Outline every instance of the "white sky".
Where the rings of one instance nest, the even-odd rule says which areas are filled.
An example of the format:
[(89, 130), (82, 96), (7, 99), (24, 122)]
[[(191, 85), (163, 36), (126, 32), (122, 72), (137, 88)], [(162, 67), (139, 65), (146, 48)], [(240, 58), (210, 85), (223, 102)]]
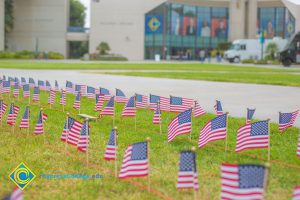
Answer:
[(87, 16), (85, 20), (85, 27), (90, 27), (90, 0), (78, 0), (83, 3), (87, 9), (86, 10), (86, 16)]

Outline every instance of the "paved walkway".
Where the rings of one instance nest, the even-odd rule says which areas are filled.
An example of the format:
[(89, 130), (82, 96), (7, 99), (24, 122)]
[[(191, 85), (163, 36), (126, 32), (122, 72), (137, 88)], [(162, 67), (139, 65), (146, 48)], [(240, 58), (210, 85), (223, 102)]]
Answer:
[[(229, 112), (232, 116), (245, 117), (247, 107), (256, 108), (255, 118), (260, 119), (264, 119), (271, 118), (271, 121), (278, 122), (278, 112), (290, 112), (300, 108), (300, 88), (293, 87), (247, 84), (217, 82), (167, 79), (151, 78), (107, 75), (92, 73), (91, 74), (83, 73), (79, 70), (62, 70), (58, 71), (52, 70), (31, 70), (1, 69), (1, 73), (8, 76), (25, 77), (31, 77), (35, 79), (48, 80), (53, 84), (56, 79), (61, 87), (65, 85), (65, 80), (69, 80), (79, 84), (85, 84), (97, 87), (101, 86), (109, 89), (120, 88), (129, 96), (135, 93), (147, 94), (151, 93), (166, 96), (170, 95), (188, 97), (197, 99), (207, 112), (214, 112), (213, 106), (216, 99), (221, 100), (224, 110)], [(300, 116), (295, 124), (300, 128)]]

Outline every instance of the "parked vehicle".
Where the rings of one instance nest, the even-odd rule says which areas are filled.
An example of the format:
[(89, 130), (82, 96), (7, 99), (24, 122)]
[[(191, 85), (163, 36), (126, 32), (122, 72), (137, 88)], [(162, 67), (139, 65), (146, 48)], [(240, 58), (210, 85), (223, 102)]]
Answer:
[[(229, 50), (225, 51), (224, 55), (224, 59), (228, 60), (229, 62), (233, 62), (238, 63), (241, 61), (245, 59), (252, 59), (257, 60), (261, 59), (261, 45), (258, 39), (239, 39), (241, 40), (237, 40), (233, 41), (232, 45)], [(284, 48), (288, 41), (284, 39), (277, 37), (272, 38), (274, 39), (266, 39), (264, 44), (263, 46), (264, 56), (266, 55), (265, 50), (269, 43), (276, 43), (279, 49), (280, 50)]]
[(299, 32), (297, 33), (296, 33), (292, 36), (283, 50), (278, 53), (278, 60), (282, 62), (285, 67), (289, 67), (292, 63), (299, 64), (300, 64), (300, 32)]

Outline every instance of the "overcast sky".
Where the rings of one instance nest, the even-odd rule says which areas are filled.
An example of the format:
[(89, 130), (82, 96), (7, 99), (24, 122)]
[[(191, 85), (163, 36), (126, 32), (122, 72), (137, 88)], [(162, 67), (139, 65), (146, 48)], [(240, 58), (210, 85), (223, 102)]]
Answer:
[(90, 27), (90, 0), (78, 0), (83, 3), (87, 9), (86, 12), (87, 16), (85, 21), (86, 21), (85, 27)]

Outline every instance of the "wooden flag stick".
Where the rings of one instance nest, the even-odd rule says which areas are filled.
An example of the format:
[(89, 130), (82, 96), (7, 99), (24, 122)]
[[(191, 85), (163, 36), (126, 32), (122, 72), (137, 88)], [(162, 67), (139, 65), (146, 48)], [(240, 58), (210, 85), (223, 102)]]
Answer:
[(27, 108), (28, 106), (28, 123), (27, 136), (29, 136), (30, 126), (30, 108), (28, 104)]
[[(87, 168), (89, 164), (89, 159), (88, 146), (89, 144), (87, 143), (89, 143), (87, 139), (86, 142), (86, 158)], [(88, 135), (89, 133), (89, 119), (87, 118), (86, 117), (87, 129)]]
[(225, 147), (225, 152), (227, 152), (228, 140), (228, 118), (229, 112), (226, 112), (226, 134)]
[(114, 107), (113, 111), (114, 109), (113, 118), (113, 128), (115, 125), (115, 111), (116, 113), (115, 108), (115, 101), (114, 103)]
[(137, 115), (136, 102), (136, 96), (134, 96), (134, 101), (135, 113), (136, 111), (135, 116), (135, 132), (137, 129)]
[(162, 134), (162, 116), (160, 108), (160, 101), (158, 101), (159, 110), (158, 108), (159, 112), (159, 113), (160, 125), (159, 123), (160, 127), (160, 134)]
[(270, 130), (270, 119), (271, 118), (267, 119), (268, 123), (268, 133), (269, 137), (268, 142), (268, 163), (270, 160), (270, 133), (271, 135)]
[(270, 164), (268, 161), (265, 165), (265, 171), (266, 169), (264, 176), (264, 183), (263, 188), (264, 186), (263, 190), (264, 188), (264, 196), (266, 196), (268, 185), (269, 182), (268, 177), (270, 169)]
[[(197, 198), (197, 192), (193, 187), (193, 192), (194, 200), (198, 199)], [(197, 149), (193, 146), (191, 149), (192, 153), (193, 151), (195, 155), (196, 150)], [(195, 171), (195, 167), (193, 164), (193, 171)], [(195, 183), (194, 181), (195, 181), (193, 178), (193, 186)]]
[(148, 166), (148, 192), (150, 192), (150, 141), (151, 141), (150, 137), (148, 137), (146, 138), (147, 144), (147, 152)]
[(67, 150), (67, 145), (69, 130), (69, 112), (67, 112), (67, 116), (66, 120), (67, 118), (66, 123), (66, 135), (65, 146), (65, 150)]
[(189, 137), (190, 141), (192, 141), (192, 130), (193, 132), (192, 125), (192, 121), (193, 111), (193, 107), (191, 107), (192, 111), (191, 116), (191, 128), (190, 139)]
[(44, 138), (43, 136), (44, 140), (44, 145), (46, 142), (46, 138), (45, 133), (46, 135), (45, 130), (43, 119), (43, 108), (40, 108), (41, 113), (40, 111), (42, 125), (43, 129), (43, 134)]
[(115, 135), (114, 140), (115, 138), (115, 144), (116, 148), (115, 153), (115, 158), (114, 162), (115, 170), (115, 175), (116, 179), (118, 175), (117, 174), (117, 138), (118, 134), (117, 131), (117, 127), (114, 127)]

